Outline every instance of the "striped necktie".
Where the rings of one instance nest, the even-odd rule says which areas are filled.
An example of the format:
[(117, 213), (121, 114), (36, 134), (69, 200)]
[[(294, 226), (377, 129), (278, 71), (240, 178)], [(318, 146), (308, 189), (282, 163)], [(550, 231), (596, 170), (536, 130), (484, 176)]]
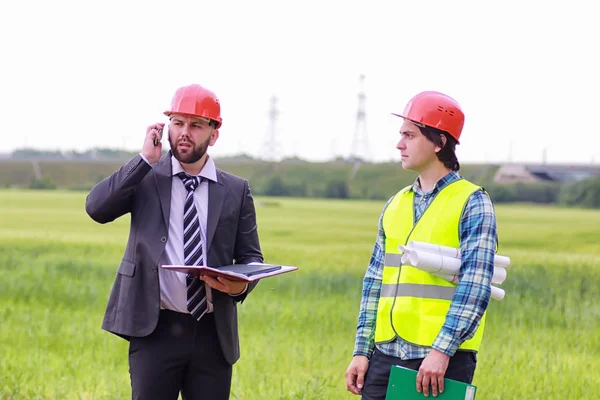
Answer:
[[(194, 203), (194, 192), (204, 178), (198, 177), (194, 177), (182, 172), (178, 174), (187, 190), (184, 208), (184, 218), (183, 223), (184, 265), (203, 265), (203, 253), (200, 226), (197, 210)], [(207, 311), (206, 292), (204, 282), (187, 274), (186, 280), (187, 284), (187, 308), (191, 315), (199, 321)]]

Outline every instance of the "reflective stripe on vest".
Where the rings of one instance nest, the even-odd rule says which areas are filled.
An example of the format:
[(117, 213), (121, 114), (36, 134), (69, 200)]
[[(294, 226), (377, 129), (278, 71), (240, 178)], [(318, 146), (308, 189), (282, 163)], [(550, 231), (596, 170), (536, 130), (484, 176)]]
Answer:
[(455, 287), (445, 287), (429, 285), (407, 284), (382, 284), (381, 297), (403, 297), (403, 296), (424, 298), (446, 300), (452, 300), (456, 289)]
[[(402, 252), (398, 249), (398, 245), (404, 245), (413, 240), (459, 248), (460, 244), (459, 224), (465, 206), (470, 196), (481, 188), (463, 179), (451, 183), (438, 193), (424, 212), (418, 222), (414, 225), (414, 192), (408, 187), (399, 192), (389, 204), (383, 216), (383, 226), (386, 238), (384, 266), (381, 292), (377, 312), (375, 343), (389, 342), (399, 338), (410, 343), (421, 346), (431, 346), (442, 327), (457, 286), (434, 275), (401, 263)], [(467, 350), (478, 350), (483, 334), (486, 314), (485, 313), (474, 336), (461, 344), (460, 349)]]
[(385, 256), (384, 261), (384, 265), (393, 267), (395, 266), (399, 268), (402, 264), (401, 260), (402, 254), (394, 254), (386, 253)]

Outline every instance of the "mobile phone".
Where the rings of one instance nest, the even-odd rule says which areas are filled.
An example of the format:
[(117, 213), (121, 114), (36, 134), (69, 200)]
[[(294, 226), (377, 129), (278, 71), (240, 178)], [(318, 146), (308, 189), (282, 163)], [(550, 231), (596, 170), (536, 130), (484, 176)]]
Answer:
[(154, 146), (157, 146), (161, 140), (162, 138), (163, 130), (158, 131), (158, 130), (156, 131), (160, 132), (154, 138)]

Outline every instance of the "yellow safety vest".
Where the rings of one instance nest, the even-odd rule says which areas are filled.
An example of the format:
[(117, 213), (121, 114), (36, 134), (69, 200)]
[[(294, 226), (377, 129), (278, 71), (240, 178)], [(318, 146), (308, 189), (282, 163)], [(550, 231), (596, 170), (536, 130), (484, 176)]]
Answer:
[[(443, 325), (457, 286), (434, 275), (406, 265), (401, 265), (402, 251), (398, 250), (398, 245), (405, 245), (412, 240), (460, 248), (459, 223), (468, 199), (473, 193), (481, 188), (461, 178), (449, 184), (438, 193), (415, 225), (414, 220), (414, 192), (408, 187), (400, 191), (389, 204), (383, 216), (383, 227), (386, 235), (385, 256), (385, 266), (383, 272), (382, 288), (377, 310), (375, 339), (375, 343), (386, 343), (398, 338), (416, 345), (430, 347), (439, 333)], [(478, 350), (482, 339), (486, 316), (485, 312), (474, 336), (460, 345), (461, 350)]]

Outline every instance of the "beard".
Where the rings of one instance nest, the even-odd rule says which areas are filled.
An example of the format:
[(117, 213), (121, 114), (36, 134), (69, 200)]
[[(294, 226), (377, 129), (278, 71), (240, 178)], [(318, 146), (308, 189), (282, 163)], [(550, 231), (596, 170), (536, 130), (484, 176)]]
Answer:
[[(198, 161), (206, 154), (209, 144), (210, 140), (210, 136), (203, 142), (198, 145), (188, 137), (183, 140), (179, 139), (177, 143), (174, 143), (170, 135), (169, 136), (169, 142), (172, 152), (174, 156), (179, 162), (188, 164), (192, 164)], [(176, 144), (181, 142), (186, 142), (192, 145), (191, 149), (184, 149), (184, 151), (180, 151)]]

